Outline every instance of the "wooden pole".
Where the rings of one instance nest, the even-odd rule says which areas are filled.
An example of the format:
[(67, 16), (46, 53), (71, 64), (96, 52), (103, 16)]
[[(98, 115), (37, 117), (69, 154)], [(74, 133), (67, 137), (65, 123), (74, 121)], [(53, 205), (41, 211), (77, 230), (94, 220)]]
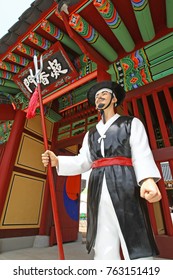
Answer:
[[(57, 244), (59, 257), (60, 261), (65, 259), (64, 254), (62, 242), (62, 238), (61, 234), (59, 217), (58, 212), (57, 202), (53, 176), (51, 164), (50, 162), (48, 165), (48, 179), (50, 191), (53, 215), (55, 225), (55, 229)], [(43, 136), (45, 150), (48, 150), (48, 144), (46, 126), (44, 114), (43, 104), (42, 100), (41, 89), (41, 73), (43, 68), (43, 64), (42, 55), (40, 58), (40, 69), (38, 66), (38, 61), (36, 56), (34, 56), (35, 75), (33, 75), (33, 73), (31, 69), (30, 70), (31, 78), (36, 79), (38, 92), (40, 111), (41, 117), (41, 121)]]
[[(52, 205), (53, 217), (54, 219), (56, 236), (58, 249), (60, 259), (63, 260), (65, 259), (64, 254), (62, 243), (62, 239), (60, 227), (60, 223), (59, 219), (57, 203), (56, 196), (56, 192), (55, 192), (53, 176), (52, 171), (51, 165), (49, 162), (48, 169), (48, 177), (50, 192)], [(48, 142), (47, 137), (46, 126), (45, 122), (43, 105), (42, 100), (40, 83), (38, 83), (38, 89), (39, 99), (41, 118), (42, 128), (44, 144), (45, 149), (48, 150)]]

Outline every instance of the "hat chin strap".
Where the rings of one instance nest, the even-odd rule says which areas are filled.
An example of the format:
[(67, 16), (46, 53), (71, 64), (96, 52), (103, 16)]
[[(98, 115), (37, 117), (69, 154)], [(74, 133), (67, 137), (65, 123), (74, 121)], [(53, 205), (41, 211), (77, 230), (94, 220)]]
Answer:
[(105, 117), (104, 110), (109, 107), (113, 98), (113, 93), (111, 93), (111, 98), (108, 104), (105, 108), (101, 108), (105, 105), (102, 103), (100, 103), (97, 108), (99, 110), (100, 110), (101, 117), (103, 118), (103, 122), (105, 125)]
[(104, 110), (109, 107), (113, 98), (113, 94), (111, 94), (111, 98), (109, 102), (105, 108), (104, 107), (103, 109), (104, 105), (103, 103), (100, 103), (97, 107), (98, 110)]

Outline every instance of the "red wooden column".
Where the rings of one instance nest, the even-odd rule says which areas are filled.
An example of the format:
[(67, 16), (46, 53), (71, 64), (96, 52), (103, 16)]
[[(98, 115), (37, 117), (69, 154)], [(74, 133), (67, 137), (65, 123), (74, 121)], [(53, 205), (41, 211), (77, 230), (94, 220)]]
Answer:
[(172, 176), (173, 178), (173, 160), (170, 160), (169, 163), (170, 168)]
[(169, 110), (172, 120), (173, 122), (173, 101), (171, 97), (169, 89), (166, 87), (165, 86), (164, 91), (166, 100)]
[(110, 74), (109, 74), (104, 70), (106, 69), (103, 69), (99, 66), (98, 65), (97, 72), (97, 81), (100, 82), (104, 81), (105, 80), (111, 80), (111, 78)]
[(146, 96), (144, 95), (143, 94), (142, 99), (143, 105), (145, 114), (146, 122), (148, 129), (149, 137), (152, 150), (153, 149), (157, 149), (157, 145), (154, 131), (151, 117), (149, 108)]
[(128, 111), (128, 107), (126, 99), (124, 102), (123, 100), (123, 112), (125, 115), (129, 115)]
[(132, 103), (134, 114), (134, 116), (140, 119), (140, 116), (138, 107), (137, 103), (137, 99), (133, 98), (132, 99)]
[(158, 163), (157, 162), (157, 166), (159, 170), (162, 175), (161, 181), (160, 179), (158, 183), (160, 191), (162, 195), (161, 203), (162, 205), (162, 209), (164, 217), (165, 224), (166, 234), (170, 236), (173, 236), (173, 227), (170, 213), (169, 208), (169, 204), (167, 195), (165, 187), (163, 187), (164, 185), (163, 176), (160, 164)]
[(162, 136), (164, 143), (165, 147), (169, 147), (170, 145), (169, 137), (168, 134), (164, 119), (163, 114), (162, 112), (160, 103), (158, 97), (157, 92), (155, 91), (152, 96), (153, 96), (153, 99), (156, 110), (156, 112), (158, 119)]
[(0, 216), (1, 216), (3, 209), (10, 181), (13, 170), (13, 168), (18, 150), (25, 122), (25, 114), (24, 112), (19, 110), (20, 111), (16, 111), (16, 112), (13, 125), (11, 131), (10, 136), (6, 145), (2, 160), (0, 166), (1, 173), (0, 184)]
[(16, 113), (11, 104), (0, 104), (0, 118), (1, 122), (3, 119), (4, 121), (7, 120), (13, 120), (15, 116), (15, 112)]

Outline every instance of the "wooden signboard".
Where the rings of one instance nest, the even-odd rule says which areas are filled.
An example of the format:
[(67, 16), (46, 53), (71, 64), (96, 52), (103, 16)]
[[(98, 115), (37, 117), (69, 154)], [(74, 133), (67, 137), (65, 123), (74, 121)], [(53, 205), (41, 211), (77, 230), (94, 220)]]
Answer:
[[(53, 45), (50, 49), (42, 54), (43, 58), (43, 69), (41, 73), (41, 91), (43, 96), (53, 92), (65, 84), (69, 83), (73, 79), (78, 76), (78, 73), (74, 67), (67, 54), (60, 43), (58, 42)], [(30, 73), (29, 69), (32, 69), (34, 75), (35, 74), (34, 65), (33, 61), (29, 65), (22, 70), (16, 75), (14, 76), (14, 80), (26, 97), (29, 99), (34, 91), (36, 86), (36, 81), (32, 77)]]

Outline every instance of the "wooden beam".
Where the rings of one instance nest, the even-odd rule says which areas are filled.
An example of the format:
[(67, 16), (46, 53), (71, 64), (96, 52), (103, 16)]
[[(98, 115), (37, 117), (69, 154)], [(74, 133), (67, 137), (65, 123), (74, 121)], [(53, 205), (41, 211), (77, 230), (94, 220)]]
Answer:
[(80, 36), (71, 28), (69, 24), (68, 17), (64, 12), (61, 12), (62, 18), (63, 18), (63, 22), (69, 35), (77, 44), (85, 55), (86, 55), (93, 61), (103, 69), (106, 70), (108, 70), (109, 66), (110, 63), (105, 59), (93, 48)]

